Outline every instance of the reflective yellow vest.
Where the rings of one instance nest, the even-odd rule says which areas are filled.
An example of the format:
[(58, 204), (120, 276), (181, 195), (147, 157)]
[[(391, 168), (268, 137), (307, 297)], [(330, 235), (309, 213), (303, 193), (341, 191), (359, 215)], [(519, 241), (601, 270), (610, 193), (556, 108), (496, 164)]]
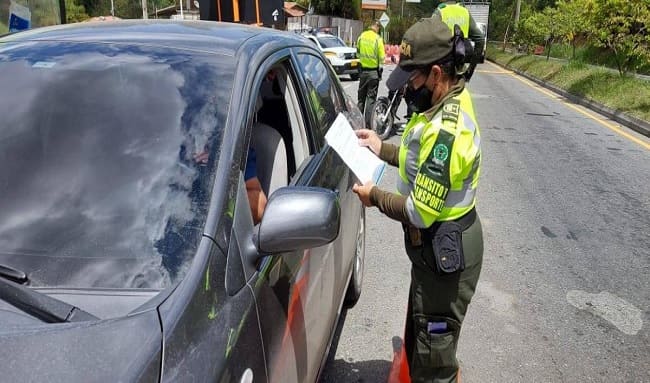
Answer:
[(471, 97), (465, 88), (460, 94), (446, 101), (430, 121), (421, 113), (413, 116), (405, 127), (399, 151), (399, 168), (398, 193), (407, 196), (407, 211), (411, 224), (420, 228), (427, 228), (437, 221), (447, 221), (457, 219), (469, 212), (475, 206), (480, 167), (480, 131), (473, 110)]
[(367, 30), (359, 36), (357, 43), (357, 55), (362, 67), (368, 69), (377, 68), (383, 64), (385, 55), (383, 41), (381, 37), (372, 30)]
[(441, 16), (442, 21), (446, 23), (449, 27), (453, 34), (453, 29), (455, 24), (459, 25), (463, 33), (463, 38), (468, 38), (469, 28), (470, 23), (469, 19), (470, 15), (468, 9), (463, 6), (459, 4), (446, 4), (442, 3), (438, 8)]

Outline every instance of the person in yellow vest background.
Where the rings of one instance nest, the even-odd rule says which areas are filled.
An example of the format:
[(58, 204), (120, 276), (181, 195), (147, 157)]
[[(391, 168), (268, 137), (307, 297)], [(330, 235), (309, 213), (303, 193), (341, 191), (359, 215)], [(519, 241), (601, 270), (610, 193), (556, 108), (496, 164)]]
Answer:
[(411, 262), (411, 280), (404, 339), (404, 345), (412, 382), (457, 383), (460, 375), (456, 351), (462, 324), (479, 279), (483, 256), (483, 240), (481, 223), (475, 208), (481, 161), (481, 144), (480, 133), (470, 96), (461, 69), (468, 59), (463, 48), (468, 42), (460, 36), (454, 36), (439, 16), (419, 20), (405, 32), (400, 48), (400, 61), (388, 80), (397, 84), (407, 84), (412, 91), (407, 97), (419, 112), (412, 116), (405, 128), (399, 146), (383, 141), (371, 129), (356, 130), (360, 146), (366, 146), (383, 160), (398, 168), (397, 194), (385, 191), (370, 182), (363, 185), (354, 184), (353, 189), (366, 207), (376, 206), (384, 215), (401, 222), (404, 230), (405, 250)]
[(453, 33), (454, 31), (454, 25), (458, 25), (463, 33), (463, 37), (470, 40), (474, 43), (474, 51), (475, 53), (469, 63), (465, 76), (466, 80), (470, 79), (478, 62), (478, 53), (483, 51), (483, 47), (485, 43), (485, 38), (484, 33), (476, 23), (468, 9), (454, 0), (443, 0), (438, 6), (434, 12), (433, 16), (439, 15), (443, 22), (445, 22)]
[(379, 83), (382, 75), (385, 53), (383, 40), (379, 33), (382, 25), (377, 21), (373, 21), (369, 29), (363, 32), (358, 38), (356, 47), (360, 65), (360, 70), (358, 94), (358, 106), (361, 111), (365, 113), (364, 111), (366, 104), (373, 105), (376, 99)]

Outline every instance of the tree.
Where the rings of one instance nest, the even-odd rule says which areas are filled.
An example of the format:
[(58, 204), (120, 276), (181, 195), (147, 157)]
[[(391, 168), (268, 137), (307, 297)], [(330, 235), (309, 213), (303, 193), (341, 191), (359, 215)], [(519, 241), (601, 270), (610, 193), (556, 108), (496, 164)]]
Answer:
[(589, 21), (584, 14), (584, 9), (587, 7), (590, 0), (560, 0), (557, 2), (558, 16), (560, 18), (561, 32), (562, 32), (564, 41), (568, 42), (572, 47), (572, 58), (575, 59), (576, 55), (576, 43), (579, 36), (588, 34), (588, 29)]
[(360, 18), (361, 10), (361, 0), (349, 0), (351, 1), (346, 1), (342, 3), (341, 10), (341, 17), (349, 19), (355, 19), (355, 20)]
[(590, 21), (590, 30), (592, 39), (595, 45), (609, 49), (613, 54), (619, 72), (622, 77), (628, 70), (636, 69), (644, 63), (650, 62), (650, 3), (646, 1), (612, 0), (592, 0), (587, 3), (586, 11)]
[(79, 2), (78, 4), (83, 6), (87, 14), (91, 16), (97, 16), (110, 15), (110, 9), (111, 5), (110, 1), (104, 0), (78, 0)]
[(548, 7), (544, 9), (541, 14), (541, 21), (543, 24), (543, 29), (547, 35), (545, 35), (547, 54), (547, 61), (550, 57), (550, 54), (552, 46), (558, 39), (561, 39), (564, 33), (564, 28), (561, 17), (559, 11), (555, 8)]
[(138, 19), (142, 18), (142, 2), (135, 0), (114, 0), (115, 11), (115, 16), (126, 19)]
[(85, 20), (89, 18), (88, 13), (87, 15), (83, 5), (79, 5), (73, 0), (65, 0), (66, 16), (66, 22), (69, 23), (80, 22)]
[(549, 34), (546, 17), (542, 12), (536, 12), (521, 19), (514, 37), (515, 42), (526, 47), (527, 52), (530, 52), (534, 47), (534, 46), (542, 44), (547, 38)]

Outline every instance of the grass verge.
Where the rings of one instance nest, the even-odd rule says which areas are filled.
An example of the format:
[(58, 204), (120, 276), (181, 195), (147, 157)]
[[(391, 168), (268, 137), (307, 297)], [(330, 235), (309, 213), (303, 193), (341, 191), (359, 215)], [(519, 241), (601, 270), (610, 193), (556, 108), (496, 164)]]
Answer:
[(621, 77), (618, 73), (596, 68), (590, 67), (578, 62), (568, 62), (552, 60), (547, 61), (545, 57), (530, 55), (518, 55), (503, 51), (493, 46), (488, 46), (487, 53), (487, 58), (509, 68), (518, 70), (552, 84), (572, 94), (589, 99), (611, 108), (646, 121), (650, 122), (650, 81), (645, 80), (630, 76)]

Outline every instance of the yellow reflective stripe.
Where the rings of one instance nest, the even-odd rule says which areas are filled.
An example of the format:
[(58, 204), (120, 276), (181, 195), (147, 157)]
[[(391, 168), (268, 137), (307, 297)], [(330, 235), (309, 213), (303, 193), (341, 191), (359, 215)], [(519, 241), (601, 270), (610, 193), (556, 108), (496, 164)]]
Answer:
[(412, 225), (419, 228), (426, 228), (432, 225), (431, 224), (427, 224), (420, 214), (420, 211), (416, 207), (413, 201), (412, 195), (409, 195), (406, 202), (406, 209), (409, 220)]
[(400, 178), (405, 182), (410, 183), (414, 182), (419, 164), (418, 162), (412, 160), (412, 156), (420, 152), (420, 138), (425, 126), (429, 123), (424, 115), (419, 114), (410, 119), (402, 135), (401, 143), (399, 151), (399, 170)]
[(460, 191), (450, 191), (447, 196), (445, 203), (445, 208), (462, 207), (466, 207), (472, 205), (476, 196), (476, 189), (470, 187)]
[(410, 184), (405, 182), (400, 179), (400, 180), (397, 181), (397, 188), (398, 194), (405, 196), (407, 196), (411, 193), (412, 189), (412, 188)]

